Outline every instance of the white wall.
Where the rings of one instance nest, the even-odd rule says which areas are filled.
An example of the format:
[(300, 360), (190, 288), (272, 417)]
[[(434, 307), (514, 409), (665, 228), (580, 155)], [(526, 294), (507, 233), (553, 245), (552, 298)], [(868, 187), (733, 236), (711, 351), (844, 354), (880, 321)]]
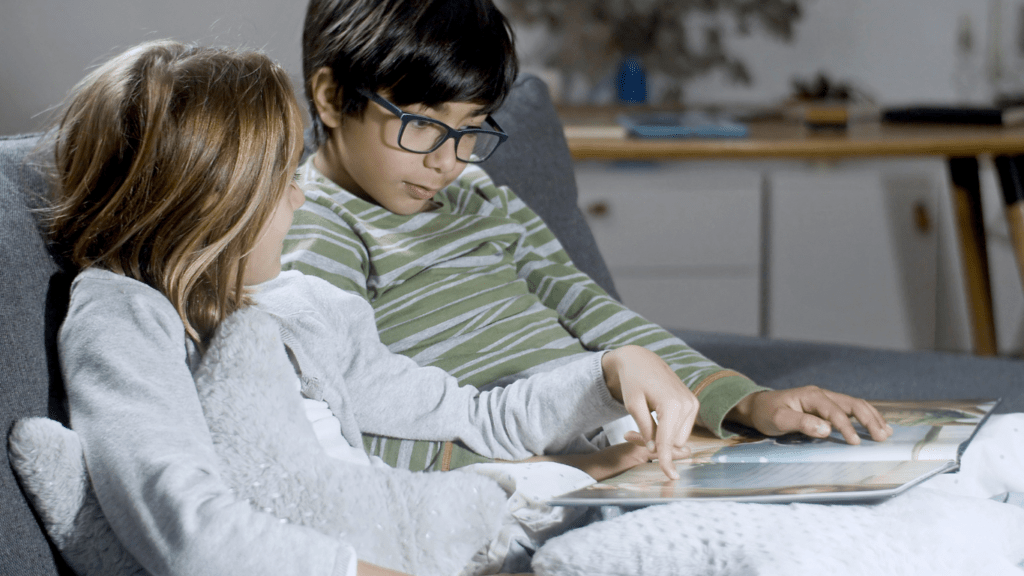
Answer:
[[(804, 18), (797, 24), (795, 43), (787, 44), (768, 39), (762, 34), (733, 40), (737, 52), (744, 55), (758, 83), (751, 89), (730, 86), (717, 78), (708, 78), (694, 85), (690, 93), (697, 100), (731, 99), (746, 100), (784, 96), (789, 90), (792, 76), (808, 78), (818, 71), (826, 71), (831, 77), (846, 80), (874, 95), (880, 102), (887, 103), (924, 99), (945, 100), (959, 98), (954, 82), (957, 60), (956, 37), (961, 18), (965, 15), (970, 19), (975, 45), (970, 71), (981, 85), (969, 95), (977, 99), (989, 97), (991, 92), (984, 80), (988, 31), (989, 0), (811, 0), (805, 4)], [(1003, 0), (1005, 12), (1010, 13), (1010, 0)]]
[[(686, 88), (688, 101), (701, 103), (714, 102), (762, 103), (780, 100), (790, 94), (792, 77), (810, 78), (822, 70), (835, 79), (850, 81), (884, 104), (924, 100), (948, 100), (966, 97), (978, 101), (991, 98), (993, 91), (986, 77), (990, 41), (998, 36), (993, 30), (991, 14), (1001, 13), (999, 37), (1004, 68), (1012, 68), (1019, 88), (1022, 61), (1013, 45), (1018, 35), (1021, 0), (804, 0), (804, 17), (796, 25), (794, 41), (788, 44), (769, 37), (755, 26), (753, 34), (747, 37), (731, 36), (726, 41), (731, 51), (745, 61), (756, 82), (750, 87), (732, 85), (717, 73), (697, 79)], [(965, 94), (960, 94), (953, 79), (957, 71), (957, 32), (965, 16), (973, 29), (974, 49), (967, 72), (975, 86)], [(522, 53), (528, 67), (546, 53), (540, 43), (544, 35), (524, 27), (520, 33)], [(724, 18), (721, 24), (734, 29), (734, 23)]]
[[(956, 68), (956, 36), (959, 20), (966, 14), (971, 20), (976, 44), (972, 72), (978, 85), (972, 96), (980, 100), (993, 94), (985, 78), (988, 39), (992, 38), (990, 12), (1001, 6), (1004, 67), (1019, 69), (1020, 58), (1012, 58), (1021, 0), (806, 0), (804, 17), (797, 25), (795, 42), (788, 44), (769, 39), (762, 33), (728, 39), (733, 50), (745, 58), (756, 80), (753, 87), (734, 86), (714, 75), (697, 80), (687, 90), (693, 101), (766, 102), (786, 96), (792, 76), (809, 77), (823, 69), (835, 78), (851, 80), (884, 102), (951, 99), (958, 96), (953, 79)], [(55, 105), (90, 66), (139, 41), (164, 37), (193, 41), (264, 49), (297, 77), (300, 73), (300, 38), (305, 2), (258, 0), (91, 0), (83, 3), (64, 0), (4, 1), (0, 11), (0, 134), (35, 130), (43, 124), (38, 114)], [(523, 34), (524, 45), (532, 36)]]
[(90, 0), (81, 2), (65, 0), (4, 0), (0, 6), (0, 135), (38, 130), (45, 125), (46, 111), (60, 102), (70, 88), (93, 66), (122, 50), (144, 40), (167, 38), (213, 44), (262, 49), (288, 69), (300, 93), (300, 41), (305, 2), (224, 0)]

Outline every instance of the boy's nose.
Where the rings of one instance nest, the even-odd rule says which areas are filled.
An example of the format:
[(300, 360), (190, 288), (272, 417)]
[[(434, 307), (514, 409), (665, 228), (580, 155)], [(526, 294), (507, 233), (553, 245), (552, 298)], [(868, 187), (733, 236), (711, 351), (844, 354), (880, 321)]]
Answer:
[(455, 139), (447, 139), (440, 147), (426, 155), (425, 163), (428, 167), (441, 172), (446, 172), (452, 170), (459, 161), (456, 156), (455, 143)]

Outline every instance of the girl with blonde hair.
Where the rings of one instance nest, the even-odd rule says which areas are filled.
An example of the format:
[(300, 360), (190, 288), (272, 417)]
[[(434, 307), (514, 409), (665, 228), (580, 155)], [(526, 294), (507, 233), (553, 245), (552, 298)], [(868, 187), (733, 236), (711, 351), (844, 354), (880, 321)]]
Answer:
[(56, 132), (55, 155), (59, 195), (50, 222), (50, 234), (62, 255), (79, 268), (97, 266), (156, 287), (173, 303), (191, 339), (200, 344), (223, 318), (249, 301), (244, 288), (246, 276), (256, 273), (248, 253), (286, 190), (301, 204), (301, 199), (288, 184), (302, 149), (302, 119), (285, 72), (259, 53), (234, 53), (167, 42), (154, 42), (131, 49), (98, 68), (78, 85)]

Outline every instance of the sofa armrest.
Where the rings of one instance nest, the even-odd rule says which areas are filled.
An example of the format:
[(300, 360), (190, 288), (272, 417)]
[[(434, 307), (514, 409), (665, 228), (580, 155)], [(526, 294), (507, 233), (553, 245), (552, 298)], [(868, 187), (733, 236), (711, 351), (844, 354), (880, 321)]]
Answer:
[(68, 421), (64, 392), (56, 357), (55, 336), (66, 309), (69, 284), (51, 258), (37, 224), (37, 213), (32, 210), (41, 205), (46, 192), (46, 183), (40, 171), (33, 164), (33, 154), (39, 141), (38, 135), (0, 138), (0, 328), (0, 420), (4, 433), (4, 466), (0, 466), (0, 573), (23, 576), (49, 576), (71, 573), (48, 543), (43, 530), (34, 517), (13, 475), (7, 458), (6, 439), (15, 420), (30, 416), (46, 416), (64, 423)]

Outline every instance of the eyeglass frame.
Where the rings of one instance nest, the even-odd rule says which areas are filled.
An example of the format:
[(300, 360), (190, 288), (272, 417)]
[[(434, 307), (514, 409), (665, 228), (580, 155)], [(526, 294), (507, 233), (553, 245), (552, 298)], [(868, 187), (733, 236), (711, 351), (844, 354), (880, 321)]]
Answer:
[[(396, 116), (402, 123), (397, 138), (399, 147), (408, 152), (420, 154), (428, 154), (435, 151), (450, 139), (454, 139), (456, 156), (457, 160), (468, 163), (479, 163), (486, 160), (507, 140), (508, 136), (490, 114), (486, 116), (485, 121), (490, 123), (496, 130), (490, 130), (479, 128), (455, 129), (440, 121), (423, 115), (404, 112), (396, 105), (376, 93), (359, 87), (358, 93), (381, 106)], [(444, 128), (447, 132), (445, 136), (437, 141), (433, 147), (425, 151), (413, 150), (402, 145), (402, 137), (408, 123), (414, 120), (421, 120)], [(458, 158), (458, 146), (462, 136), (472, 133), (482, 133), (498, 137), (499, 141), (487, 156), (473, 160), (469, 159)]]

